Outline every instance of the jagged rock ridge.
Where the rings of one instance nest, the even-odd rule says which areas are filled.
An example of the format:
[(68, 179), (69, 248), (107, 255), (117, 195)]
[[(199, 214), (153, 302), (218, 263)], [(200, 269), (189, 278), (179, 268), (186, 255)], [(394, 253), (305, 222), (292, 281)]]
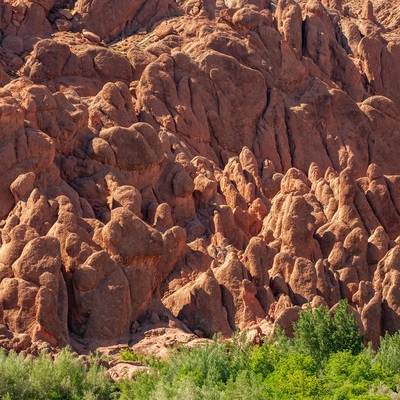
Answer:
[[(366, 340), (377, 344), (381, 334), (400, 329), (399, 255), (400, 251), (400, 168), (398, 157), (400, 141), (400, 79), (395, 66), (400, 55), (396, 24), (388, 20), (383, 2), (301, 1), (214, 1), (210, 0), (113, 2), (5, 2), (1, 4), (2, 60), (0, 99), (0, 200), (1, 236), (0, 259), (0, 339), (2, 346), (30, 350), (38, 340), (57, 346), (80, 342), (91, 344), (115, 340), (134, 331), (135, 321), (150, 319), (209, 336), (218, 331), (228, 336), (236, 329), (255, 327), (267, 334), (277, 322), (288, 331), (304, 304), (334, 306), (340, 298), (347, 298), (363, 329)], [(395, 7), (385, 8), (398, 15)]]

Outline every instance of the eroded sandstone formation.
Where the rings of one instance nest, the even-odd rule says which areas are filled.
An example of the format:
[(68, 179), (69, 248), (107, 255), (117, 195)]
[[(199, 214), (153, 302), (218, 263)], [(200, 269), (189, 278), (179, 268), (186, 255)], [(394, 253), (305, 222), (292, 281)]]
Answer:
[(381, 334), (400, 329), (400, 119), (399, 30), (400, 9), (378, 0), (362, 2), (305, 0), (216, 0), (143, 1), (103, 0), (98, 2), (65, 0), (33, 2), (6, 0), (1, 5), (0, 142), (0, 344), (25, 351), (41, 340), (55, 347), (78, 343), (114, 342), (134, 334), (142, 321), (159, 322), (201, 336), (254, 328), (267, 334), (278, 323), (289, 333), (303, 306), (333, 306), (345, 297), (362, 325), (366, 340), (376, 345)]

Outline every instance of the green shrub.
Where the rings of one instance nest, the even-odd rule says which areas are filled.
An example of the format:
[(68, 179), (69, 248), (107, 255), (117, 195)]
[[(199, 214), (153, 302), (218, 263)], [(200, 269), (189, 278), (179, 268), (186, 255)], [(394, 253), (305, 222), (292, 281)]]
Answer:
[(274, 366), (279, 363), (280, 355), (279, 350), (274, 346), (268, 342), (264, 342), (261, 346), (257, 346), (252, 349), (250, 359), (250, 370), (257, 374), (261, 374), (264, 378), (274, 370)]
[(302, 400), (319, 398), (319, 380), (317, 374), (317, 370), (311, 357), (301, 354), (292, 353), (286, 357), (282, 357), (272, 373), (268, 375), (265, 381), (267, 398), (272, 400), (291, 399), (297, 399)]
[(333, 315), (327, 307), (321, 306), (314, 310), (309, 309), (300, 313), (299, 321), (294, 324), (294, 338), (292, 344), (296, 351), (311, 357), (317, 365), (322, 366), (328, 359), (331, 354), (343, 351), (349, 351), (355, 355), (362, 351), (363, 347), (363, 339), (360, 334), (359, 329), (354, 314), (348, 312), (347, 300), (341, 300)]
[(242, 370), (237, 376), (235, 380), (231, 379), (227, 383), (225, 391), (222, 397), (223, 400), (246, 400), (250, 399), (255, 400), (261, 400), (268, 399), (266, 391), (266, 387), (263, 381), (262, 375), (246, 370)]
[(0, 398), (25, 399), (29, 391), (29, 369), (32, 359), (25, 362), (22, 354), (18, 354), (14, 352), (10, 352), (8, 356), (4, 350), (0, 348)]
[(169, 373), (173, 375), (173, 379), (181, 380), (185, 376), (190, 376), (197, 381), (198, 386), (208, 385), (212, 386), (221, 383), (226, 383), (230, 377), (231, 373), (230, 368), (230, 357), (228, 353), (226, 343), (218, 344), (216, 341), (203, 347), (196, 347), (192, 349), (182, 349), (179, 353), (175, 353), (170, 360), (170, 369)]
[(135, 376), (135, 380), (124, 380), (115, 384), (114, 388), (118, 392), (119, 396), (118, 398), (122, 400), (129, 400), (133, 399), (138, 400), (145, 400), (152, 399), (152, 393), (154, 392), (156, 383), (159, 379), (158, 373), (149, 374), (145, 373), (141, 373)]
[(174, 380), (171, 382), (164, 378), (159, 380), (156, 385), (155, 389), (150, 398), (160, 400), (179, 400), (183, 399), (188, 400), (220, 400), (225, 386), (220, 384), (215, 386), (207, 385), (200, 386), (189, 376), (181, 376), (179, 380)]
[(121, 360), (126, 361), (137, 361), (142, 362), (144, 358), (143, 356), (135, 353), (130, 349), (128, 347), (127, 349), (121, 350), (119, 354), (120, 354)]
[(386, 369), (394, 373), (400, 373), (400, 333), (397, 332), (392, 335), (387, 334), (381, 338), (379, 350), (374, 360), (374, 363), (380, 363)]
[(4, 351), (0, 349), (0, 398), (50, 400), (65, 399), (109, 399), (111, 394), (111, 381), (105, 377), (105, 370), (95, 363), (86, 368), (81, 361), (74, 356), (69, 349), (65, 348), (58, 355), (54, 362), (47, 353), (42, 353), (36, 358), (31, 357), (24, 360), (23, 355), (10, 352), (7, 356)]
[(346, 351), (350, 351), (354, 355), (359, 354), (364, 349), (363, 338), (360, 333), (360, 330), (354, 314), (348, 312), (348, 304), (346, 299), (340, 301), (333, 315), (331, 337), (332, 345), (332, 349), (331, 353)]
[(347, 351), (334, 354), (330, 357), (324, 368), (322, 379), (323, 389), (323, 393), (332, 393), (332, 399), (389, 399), (388, 394), (379, 393), (379, 388), (385, 387), (388, 393), (395, 394), (393, 390), (396, 388), (396, 382), (398, 378), (383, 368), (381, 364), (374, 362), (374, 357), (367, 351), (362, 352), (356, 356)]

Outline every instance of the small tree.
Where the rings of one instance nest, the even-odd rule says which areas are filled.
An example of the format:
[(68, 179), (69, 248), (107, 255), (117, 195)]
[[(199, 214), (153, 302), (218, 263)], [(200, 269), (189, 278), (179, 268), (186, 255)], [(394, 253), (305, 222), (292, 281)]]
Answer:
[(293, 343), (296, 350), (311, 357), (317, 365), (323, 365), (328, 359), (331, 354), (341, 351), (350, 351), (354, 356), (363, 350), (363, 341), (354, 314), (348, 312), (347, 300), (341, 300), (333, 315), (327, 307), (321, 306), (314, 310), (309, 306), (308, 310), (301, 312), (298, 322), (294, 324), (294, 338)]
[(359, 354), (363, 349), (363, 337), (361, 336), (359, 327), (356, 320), (355, 314), (348, 311), (348, 307), (347, 300), (341, 300), (333, 315), (333, 329), (331, 333), (332, 337), (332, 344), (333, 346), (332, 353), (345, 351), (349, 351), (354, 355)]

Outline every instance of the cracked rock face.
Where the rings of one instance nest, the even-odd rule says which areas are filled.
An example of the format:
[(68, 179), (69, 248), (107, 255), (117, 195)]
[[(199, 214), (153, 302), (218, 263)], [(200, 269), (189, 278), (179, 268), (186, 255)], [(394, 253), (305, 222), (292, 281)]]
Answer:
[(365, 332), (365, 339), (377, 346), (380, 335), (400, 329), (400, 116), (400, 74), (395, 67), (400, 56), (399, 26), (400, 10), (396, 2), (370, 1), (231, 1), (211, 0), (141, 1), (105, 0), (99, 1), (13, 2), (6, 0), (1, 4), (0, 100), (0, 345), (30, 352), (41, 340), (55, 347), (78, 343), (91, 346), (131, 339), (141, 322), (167, 322), (185, 333), (209, 336), (217, 332), (229, 337), (234, 330), (256, 329), (267, 335), (278, 323), (289, 333), (302, 307), (334, 306), (345, 297)]

